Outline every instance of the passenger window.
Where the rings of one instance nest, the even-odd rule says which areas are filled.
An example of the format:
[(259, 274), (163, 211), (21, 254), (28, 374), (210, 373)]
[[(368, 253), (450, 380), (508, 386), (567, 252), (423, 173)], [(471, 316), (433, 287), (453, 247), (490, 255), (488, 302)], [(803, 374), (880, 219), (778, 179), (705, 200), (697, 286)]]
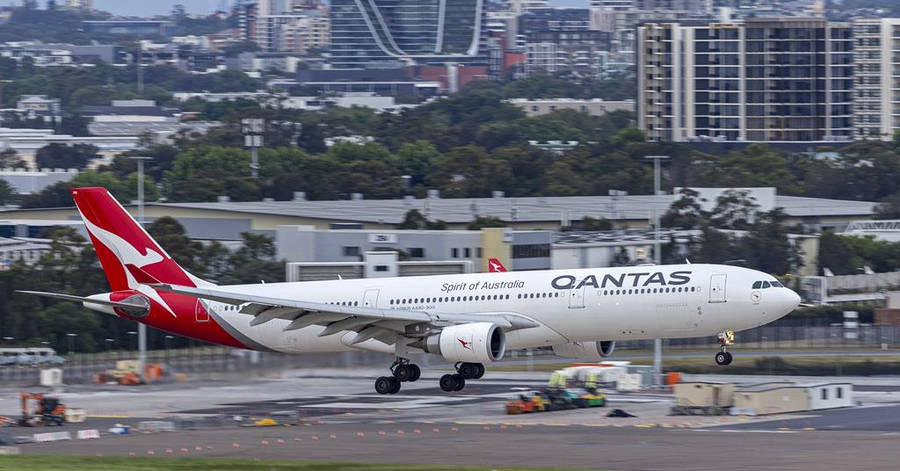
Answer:
[(753, 283), (752, 289), (761, 289), (762, 285), (762, 282), (760, 281), (756, 281), (758, 282)]
[(765, 289), (770, 287), (770, 283), (766, 281), (765, 281), (763, 282), (762, 283), (762, 288)]

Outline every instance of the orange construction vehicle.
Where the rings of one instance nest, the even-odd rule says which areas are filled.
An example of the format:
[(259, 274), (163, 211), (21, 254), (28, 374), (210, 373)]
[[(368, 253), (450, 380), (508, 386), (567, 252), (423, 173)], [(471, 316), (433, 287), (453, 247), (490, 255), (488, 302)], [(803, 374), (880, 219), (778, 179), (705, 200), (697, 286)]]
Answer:
[[(62, 404), (58, 398), (45, 396), (42, 394), (35, 394), (23, 392), (21, 396), (22, 416), (18, 423), (22, 426), (34, 426), (53, 425), (62, 426), (66, 421), (66, 406)], [(34, 406), (29, 408), (29, 402), (33, 402)]]

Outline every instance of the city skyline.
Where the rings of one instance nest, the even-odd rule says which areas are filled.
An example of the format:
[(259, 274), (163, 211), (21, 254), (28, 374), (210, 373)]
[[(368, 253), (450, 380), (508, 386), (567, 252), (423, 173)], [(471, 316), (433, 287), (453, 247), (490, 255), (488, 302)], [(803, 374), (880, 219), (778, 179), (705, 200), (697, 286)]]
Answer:
[[(94, 4), (97, 9), (118, 15), (135, 16), (149, 16), (169, 14), (175, 4), (183, 4), (189, 13), (201, 14), (210, 13), (216, 10), (222, 2), (218, 0), (173, 0), (169, 2), (149, 2), (134, 0), (95, 0)], [(550, 0), (550, 5), (566, 7), (587, 7), (590, 0)], [(1, 3), (7, 6), (21, 5), (21, 0), (6, 0)], [(46, 0), (40, 0), (41, 7), (45, 4)], [(227, 5), (233, 4), (233, 0), (228, 0)], [(56, 3), (65, 4), (64, 0), (60, 0)]]

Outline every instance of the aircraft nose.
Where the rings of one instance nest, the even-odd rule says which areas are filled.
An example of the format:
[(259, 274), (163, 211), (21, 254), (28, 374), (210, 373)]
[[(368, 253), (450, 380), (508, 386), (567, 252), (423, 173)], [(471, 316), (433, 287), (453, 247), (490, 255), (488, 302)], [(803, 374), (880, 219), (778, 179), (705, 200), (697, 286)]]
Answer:
[(800, 305), (801, 301), (801, 297), (794, 291), (790, 289), (785, 288), (783, 296), (783, 308), (785, 313), (789, 313), (795, 309)]

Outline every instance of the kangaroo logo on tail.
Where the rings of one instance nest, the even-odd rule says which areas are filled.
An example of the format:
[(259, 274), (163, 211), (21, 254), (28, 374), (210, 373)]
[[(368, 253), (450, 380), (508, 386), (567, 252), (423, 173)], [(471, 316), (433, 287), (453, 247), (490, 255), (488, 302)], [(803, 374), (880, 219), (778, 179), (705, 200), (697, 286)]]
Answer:
[(493, 273), (496, 272), (507, 272), (507, 270), (498, 259), (494, 258), (490, 258), (488, 261), (489, 268), (489, 272)]

